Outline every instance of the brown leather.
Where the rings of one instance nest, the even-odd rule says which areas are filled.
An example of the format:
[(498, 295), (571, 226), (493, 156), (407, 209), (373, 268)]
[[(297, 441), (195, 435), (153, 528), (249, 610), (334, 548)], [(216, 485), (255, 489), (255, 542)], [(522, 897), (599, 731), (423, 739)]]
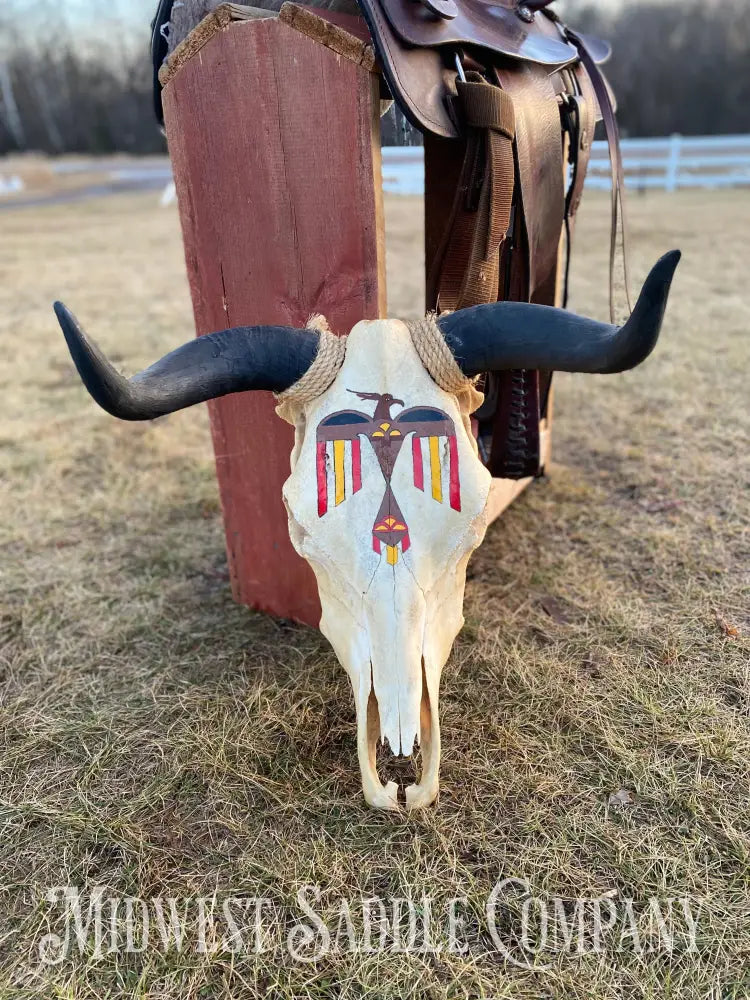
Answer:
[[(466, 132), (463, 163), (457, 179), (453, 171), (454, 193), (444, 232), (437, 249), (429, 251), (428, 303), (442, 312), (508, 298), (527, 300), (532, 296), (542, 302), (554, 302), (557, 252), (563, 218), (562, 134), (557, 95), (558, 85), (541, 66), (519, 64), (509, 72), (505, 87), (489, 84), (480, 72), (468, 71), (466, 82), (459, 82), (457, 102)], [(535, 371), (521, 370), (488, 376), (499, 405), (492, 416), (492, 443), (486, 462), (494, 477), (523, 478), (538, 473), (540, 457), (539, 423), (541, 400), (540, 374)], [(503, 70), (494, 70), (497, 79), (503, 78)]]
[(490, 84), (477, 72), (470, 72), (465, 82), (457, 82), (458, 98), (468, 133), (464, 161), (440, 248), (433, 264), (433, 271), (428, 280), (430, 297), (439, 311), (449, 311), (497, 300), (504, 243), (509, 228), (514, 185), (513, 141), (515, 133), (515, 118), (513, 102), (509, 94)]
[[(512, 95), (516, 114), (516, 157), (518, 214), (522, 229), (515, 241), (516, 249), (509, 263), (510, 272), (506, 286), (499, 297), (555, 304), (558, 252), (564, 214), (563, 143), (558, 95), (565, 92), (567, 81), (559, 74), (549, 75), (541, 67), (530, 64), (509, 64), (502, 62), (493, 69), (498, 82)], [(545, 374), (543, 387), (539, 371), (520, 370), (497, 375), (498, 405), (493, 425), (492, 445), (488, 466), (494, 477), (518, 479), (536, 475), (540, 472), (540, 446), (539, 423), (550, 377)]]
[(555, 22), (544, 14), (535, 14), (529, 23), (520, 15), (517, 3), (512, 0), (456, 0), (456, 17), (449, 19), (434, 16), (420, 0), (386, 0), (382, 6), (393, 29), (404, 44), (417, 47), (436, 47), (448, 45), (476, 45), (499, 55), (554, 67), (568, 64), (577, 60), (577, 50), (564, 39)]
[[(514, 0), (358, 0), (369, 24), (387, 83), (408, 118), (427, 135), (463, 140), (446, 143), (439, 157), (451, 181), (436, 181), (432, 166), (427, 193), (427, 308), (450, 310), (503, 299), (556, 305), (558, 255), (564, 220), (572, 225), (581, 197), (596, 119), (602, 114), (612, 146), (613, 192), (613, 226), (619, 214), (621, 170), (612, 96), (595, 62), (610, 54), (606, 45), (570, 32), (553, 14), (523, 8)], [(487, 376), (488, 406), (479, 414), (480, 446), (494, 477), (522, 478), (540, 472), (539, 422), (548, 398), (551, 373), (521, 370)], [(574, 169), (567, 197), (563, 170), (563, 125), (568, 132)], [(430, 213), (443, 219), (440, 238)]]
[[(573, 64), (578, 58), (578, 52), (565, 35), (565, 27), (549, 12), (535, 12), (532, 23), (525, 22), (516, 11), (516, 4), (510, 0), (490, 3), (485, 0), (455, 0), (457, 15), (452, 19), (435, 16), (418, 0), (359, 0), (359, 5), (367, 22), (385, 78), (393, 96), (410, 122), (417, 128), (449, 139), (461, 136), (461, 125), (451, 106), (451, 98), (456, 96), (456, 50), (468, 46), (481, 46), (478, 59), (485, 65), (489, 53), (516, 61), (528, 61), (555, 67)], [(606, 42), (589, 36), (577, 36), (585, 41), (587, 50), (595, 61), (602, 62), (609, 58), (610, 48)]]
[(562, 163), (563, 147), (559, 107), (552, 78), (542, 67), (520, 62), (511, 67), (504, 63), (495, 67), (494, 72), (499, 83), (512, 97), (516, 116), (516, 152), (520, 202), (526, 227), (527, 277), (527, 298), (533, 300), (537, 290), (545, 285), (555, 271), (562, 227), (565, 197)]
[(488, 467), (494, 478), (520, 479), (538, 475), (540, 471), (540, 375), (538, 371), (524, 369), (499, 373), (498, 382), (498, 406), (495, 417), (492, 440), (492, 446)]
[(576, 141), (576, 150), (569, 151), (569, 160), (576, 165), (571, 188), (567, 198), (567, 210), (571, 232), (582, 198), (586, 176), (599, 109), (593, 85), (585, 69), (579, 64), (571, 70), (573, 88), (567, 99), (574, 106), (570, 109), (575, 117), (575, 132), (571, 139)]
[(568, 37), (576, 44), (581, 58), (581, 62), (587, 74), (596, 96), (606, 132), (611, 172), (611, 205), (609, 287), (610, 319), (612, 323), (616, 323), (615, 306), (615, 270), (618, 234), (621, 240), (624, 288), (628, 311), (632, 311), (627, 255), (627, 222), (625, 214), (624, 191), (625, 186), (618, 125), (615, 114), (615, 107), (608, 84), (588, 49), (586, 39), (567, 29)]
[(398, 39), (385, 16), (378, 0), (361, 0), (361, 6), (370, 30), (382, 70), (392, 95), (407, 118), (417, 129), (448, 138), (457, 138), (460, 134), (460, 124), (451, 117), (447, 97), (455, 94), (455, 69), (445, 68), (441, 54), (434, 48), (408, 48)]

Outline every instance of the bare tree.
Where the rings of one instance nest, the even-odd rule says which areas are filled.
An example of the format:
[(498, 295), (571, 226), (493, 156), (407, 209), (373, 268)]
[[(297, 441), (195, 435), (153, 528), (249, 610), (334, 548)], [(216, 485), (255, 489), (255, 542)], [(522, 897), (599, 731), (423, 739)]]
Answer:
[(0, 62), (0, 98), (2, 99), (3, 121), (13, 140), (19, 148), (24, 148), (26, 140), (20, 114), (14, 93), (12, 76), (7, 62)]
[[(26, 149), (56, 152), (107, 153), (117, 151), (144, 153), (164, 151), (164, 142), (151, 112), (151, 70), (148, 51), (148, 17), (146, 0), (140, 0), (138, 8), (111, 0), (105, 5), (92, 3), (92, 20), (72, 25), (59, 2), (3, 0), (0, 15), (0, 153)], [(618, 99), (622, 132), (632, 135), (702, 134), (750, 131), (750, 19), (746, 15), (747, 0), (684, 0), (680, 5), (662, 0), (645, 0), (614, 5), (568, 0), (562, 12), (573, 25), (612, 40), (614, 55), (606, 70)], [(421, 139), (395, 108), (383, 121), (383, 137), (387, 143), (412, 144)]]

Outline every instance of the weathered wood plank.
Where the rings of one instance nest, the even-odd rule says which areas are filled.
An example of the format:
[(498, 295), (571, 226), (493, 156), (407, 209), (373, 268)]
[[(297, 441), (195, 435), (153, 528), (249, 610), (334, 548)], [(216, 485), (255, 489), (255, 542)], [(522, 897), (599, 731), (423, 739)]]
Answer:
[[(376, 318), (385, 308), (384, 250), (377, 124), (378, 78), (274, 18), (232, 23), (209, 41), (164, 88), (165, 118), (175, 177), (196, 326), (199, 334), (235, 325), (269, 323), (303, 326), (311, 313), (323, 313), (336, 333), (346, 333), (362, 317)], [(313, 573), (291, 547), (280, 489), (288, 474), (293, 430), (276, 417), (271, 394), (247, 393), (212, 402), (209, 406), (233, 591), (236, 600), (281, 616), (317, 625), (319, 605)]]
[(160, 84), (164, 87), (189, 60), (196, 57), (199, 51), (216, 35), (237, 21), (273, 18), (278, 18), (336, 52), (358, 63), (370, 71), (376, 71), (376, 62), (374, 52), (366, 24), (363, 18), (337, 11), (329, 11), (288, 2), (282, 4), (280, 10), (276, 10), (274, 3), (263, 6), (249, 6), (230, 3), (221, 4), (203, 18), (177, 45), (159, 71)]

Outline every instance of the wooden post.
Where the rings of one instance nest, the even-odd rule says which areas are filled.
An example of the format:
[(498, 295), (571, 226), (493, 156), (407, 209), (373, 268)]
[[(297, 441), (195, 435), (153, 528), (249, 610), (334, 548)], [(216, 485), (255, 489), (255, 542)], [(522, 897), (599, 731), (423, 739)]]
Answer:
[(665, 189), (668, 193), (677, 190), (678, 185), (682, 138), (681, 134), (677, 133), (673, 133), (670, 138), (669, 143), (669, 151), (665, 168)]
[[(217, 32), (178, 71), (164, 89), (165, 122), (174, 172), (197, 333), (256, 323), (304, 326), (312, 313), (323, 313), (336, 333), (345, 335), (359, 319), (382, 316), (385, 306), (384, 254), (378, 120), (378, 78), (369, 71), (275, 18), (232, 23)], [(283, 617), (317, 626), (321, 609), (312, 570), (294, 551), (289, 540), (281, 487), (288, 476), (294, 431), (274, 414), (274, 401), (270, 393), (242, 393), (209, 403), (233, 594), (238, 601)]]

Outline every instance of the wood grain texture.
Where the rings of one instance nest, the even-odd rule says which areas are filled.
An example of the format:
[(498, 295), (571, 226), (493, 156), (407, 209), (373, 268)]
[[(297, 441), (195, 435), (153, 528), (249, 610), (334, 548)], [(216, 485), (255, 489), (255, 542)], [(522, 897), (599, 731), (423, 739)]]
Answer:
[(180, 41), (160, 68), (158, 73), (161, 86), (165, 87), (187, 62), (198, 54), (199, 50), (216, 35), (236, 20), (249, 20), (255, 18), (278, 17), (275, 11), (227, 3), (221, 5), (207, 15)]
[[(238, 325), (262, 323), (303, 326), (312, 313), (323, 313), (336, 333), (347, 333), (360, 318), (376, 318), (385, 306), (383, 228), (377, 131), (377, 77), (275, 19), (233, 23), (216, 35), (185, 65), (164, 90), (165, 119), (175, 178), (197, 334)], [(283, 617), (317, 625), (320, 609), (313, 573), (291, 547), (281, 492), (289, 472), (293, 433), (274, 413), (274, 399), (269, 393), (242, 393), (209, 403), (233, 592), (238, 601)]]

